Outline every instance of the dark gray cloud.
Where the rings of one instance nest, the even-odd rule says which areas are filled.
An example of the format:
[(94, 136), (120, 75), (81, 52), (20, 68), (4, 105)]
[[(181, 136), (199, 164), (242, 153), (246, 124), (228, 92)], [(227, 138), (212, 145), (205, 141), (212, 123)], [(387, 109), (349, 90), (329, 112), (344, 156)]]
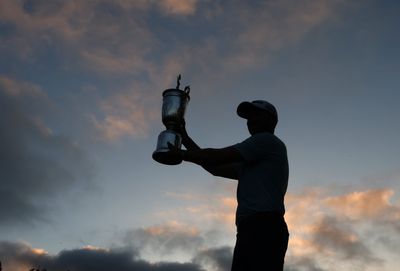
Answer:
[[(114, 270), (123, 271), (184, 271), (198, 271), (202, 270), (215, 271), (223, 271), (230, 270), (231, 266), (233, 248), (226, 246), (202, 250), (198, 252), (191, 262), (187, 263), (165, 262), (150, 263), (138, 258), (139, 254), (137, 250), (128, 246), (106, 250), (106, 249), (83, 248), (79, 249), (65, 250), (56, 255), (50, 255), (36, 250), (24, 243), (8, 242), (3, 242), (0, 242), (0, 261), (2, 261), (4, 270), (13, 270), (17, 268), (47, 268), (48, 271), (64, 271), (68, 270), (79, 271), (91, 271), (89, 270), (104, 271)], [(325, 269), (320, 268), (313, 259), (305, 257), (298, 257), (294, 258), (290, 258), (288, 263), (285, 264), (285, 271), (325, 271)]]
[(327, 251), (334, 251), (337, 257), (342, 260), (355, 261), (367, 265), (372, 263), (377, 264), (381, 263), (381, 260), (375, 256), (368, 246), (368, 245), (364, 243), (363, 239), (353, 228), (343, 221), (341, 221), (334, 217), (330, 216), (326, 216), (314, 226), (313, 233), (313, 242), (319, 247), (319, 251), (323, 253)]
[(219, 271), (231, 270), (232, 257), (233, 255), (233, 247), (224, 246), (223, 247), (213, 248), (206, 249), (201, 251), (194, 257), (193, 262), (198, 263), (203, 266), (206, 266), (210, 268), (210, 270)]
[[(158, 98), (159, 93), (153, 92), (174, 83), (176, 74), (184, 70), (193, 84), (202, 85), (202, 78), (219, 82), (221, 77), (229, 80), (228, 74), (266, 64), (274, 52), (285, 46), (296, 42), (317, 26), (331, 18), (342, 1), (296, 1), (296, 4), (287, 0), (272, 4), (268, 1), (225, 1), (223, 5), (218, 1), (128, 1), (124, 0), (104, 1), (79, 1), (79, 5), (72, 1), (23, 1), (3, 0), (0, 12), (0, 21), (8, 33), (0, 41), (0, 52), (4, 55), (9, 55), (12, 60), (4, 63), (19, 61), (24, 64), (27, 59), (48, 60), (47, 50), (55, 53), (70, 70), (86, 70), (98, 72), (114, 80), (113, 75), (126, 76), (136, 84), (142, 81), (133, 94), (130, 90), (115, 90), (128, 97), (143, 90), (146, 94), (133, 106), (126, 106), (127, 102), (110, 96), (108, 109), (102, 108), (102, 116), (95, 116), (90, 112), (94, 126), (102, 133), (105, 139), (115, 140), (125, 136), (144, 136), (149, 130), (149, 123), (153, 123), (156, 107), (140, 107), (144, 100)], [(200, 31), (196, 36), (191, 29), (200, 29), (200, 22), (213, 31)], [(165, 27), (162, 22), (166, 20), (166, 16), (172, 16), (171, 21), (172, 27)], [(197, 15), (191, 20), (187, 20), (182, 24), (182, 15)], [(202, 87), (205, 91), (210, 88)]]
[(23, 225), (46, 219), (46, 209), (53, 204), (53, 200), (59, 195), (65, 196), (68, 192), (68, 188), (79, 182), (86, 185), (91, 175), (91, 167), (89, 162), (81, 148), (67, 137), (53, 133), (44, 123), (42, 116), (50, 112), (51, 104), (44, 92), (37, 85), (21, 82), (5, 77), (0, 77), (0, 206), (1, 215), (0, 226)]
[(124, 242), (131, 246), (138, 248), (141, 251), (148, 251), (155, 252), (161, 255), (168, 255), (172, 253), (178, 252), (186, 254), (193, 255), (200, 247), (204, 245), (204, 238), (200, 236), (198, 230), (189, 226), (177, 225), (167, 225), (157, 226), (146, 228), (138, 229), (131, 231), (126, 234)]
[(298, 256), (300, 257), (287, 257), (284, 268), (285, 271), (324, 271), (327, 269), (322, 269), (317, 263), (315, 260), (309, 257), (301, 256), (303, 257)]
[[(248, 68), (266, 61), (272, 52), (288, 44), (295, 42), (317, 26), (330, 19), (343, 1), (297, 1), (296, 4), (287, 0), (272, 4), (264, 1), (228, 1), (222, 4), (218, 1), (187, 1), (183, 4), (178, 2), (162, 1), (126, 1), (122, 0), (106, 1), (82, 1), (77, 5), (62, 1), (32, 1), (18, 2), (10, 0), (3, 0), (3, 8), (0, 12), (0, 20), (12, 27), (11, 33), (0, 44), (0, 50), (18, 55), (32, 55), (57, 43), (57, 48), (63, 47), (72, 54), (70, 59), (79, 58), (79, 66), (84, 62), (92, 69), (105, 72), (134, 73), (140, 75), (144, 72), (155, 79), (163, 75), (164, 71), (171, 68), (170, 59), (178, 66), (188, 69), (206, 67), (202, 72), (208, 74), (227, 70)], [(196, 14), (196, 20), (186, 20), (184, 25), (172, 20), (174, 27), (160, 27), (159, 23), (148, 23), (147, 12), (143, 11), (149, 11), (153, 20), (165, 20), (165, 15), (189, 15)], [(199, 35), (194, 35), (190, 29), (199, 26), (199, 18), (210, 30), (206, 37), (200, 30)], [(165, 63), (160, 64), (153, 60), (155, 55), (163, 58)]]
[(22, 243), (0, 242), (0, 260), (2, 261), (4, 270), (14, 270), (18, 268), (46, 268), (50, 271), (64, 271), (68, 270), (79, 271), (107, 271), (111, 270), (128, 271), (202, 271), (201, 267), (192, 263), (186, 263), (166, 262), (150, 263), (144, 260), (138, 259), (136, 252), (128, 247), (108, 250), (100, 249), (81, 249), (65, 250), (54, 256), (38, 252), (29, 246)]
[[(372, 222), (372, 227), (368, 229), (364, 234), (369, 237), (375, 245), (385, 248), (388, 252), (398, 256), (400, 252), (400, 221), (393, 219), (389, 219), (387, 220), (378, 218)], [(382, 218), (384, 215), (382, 213)]]

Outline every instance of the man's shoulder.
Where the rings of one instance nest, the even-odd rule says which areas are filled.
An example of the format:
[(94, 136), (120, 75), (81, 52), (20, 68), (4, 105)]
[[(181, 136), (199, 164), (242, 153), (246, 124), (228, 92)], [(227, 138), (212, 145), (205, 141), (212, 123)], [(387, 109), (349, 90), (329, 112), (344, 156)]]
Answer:
[(277, 136), (274, 134), (266, 132), (262, 132), (264, 133), (258, 133), (253, 135), (248, 138), (250, 140), (263, 140), (271, 142), (279, 143), (280, 144), (284, 144), (282, 140)]
[[(261, 147), (264, 146), (268, 148), (271, 148), (282, 151), (282, 152), (286, 152), (286, 146), (284, 142), (277, 136), (275, 134), (269, 133), (265, 132), (267, 133), (259, 133), (254, 135), (249, 138), (249, 140), (255, 142), (253, 143)], [(254, 137), (253, 138), (253, 139), (250, 138)]]
[(264, 160), (271, 156), (271, 154), (281, 156), (286, 156), (286, 148), (284, 144), (278, 137), (273, 134), (269, 133), (258, 133), (251, 136), (242, 142), (235, 145), (234, 146), (241, 154), (245, 159), (247, 161)]

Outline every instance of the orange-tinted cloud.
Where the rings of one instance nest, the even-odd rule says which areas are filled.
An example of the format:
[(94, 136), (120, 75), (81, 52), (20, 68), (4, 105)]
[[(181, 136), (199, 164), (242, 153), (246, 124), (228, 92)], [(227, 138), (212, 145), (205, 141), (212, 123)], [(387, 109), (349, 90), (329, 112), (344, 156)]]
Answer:
[[(289, 263), (301, 262), (301, 265), (318, 267), (323, 270), (331, 265), (336, 261), (341, 261), (343, 268), (349, 268), (354, 265), (364, 268), (368, 265), (378, 268), (385, 262), (375, 251), (374, 247), (378, 245), (376, 240), (395, 234), (400, 221), (397, 211), (399, 206), (389, 204), (395, 192), (391, 189), (385, 189), (365, 190), (346, 193), (338, 196), (332, 196), (331, 192), (320, 188), (311, 188), (300, 193), (288, 193), (286, 197), (286, 213), (285, 218), (289, 226), (290, 236), (288, 255)], [(197, 224), (202, 223), (204, 229), (209, 229), (209, 227), (231, 229), (230, 234), (234, 237), (234, 220), (236, 204), (236, 198), (230, 193), (222, 192), (207, 196), (190, 194), (182, 196), (176, 193), (169, 195), (184, 201), (185, 208), (169, 213), (168, 217), (174, 217), (179, 220), (183, 217), (188, 224)], [(387, 230), (382, 231), (381, 226), (385, 226)]]
[(218, 225), (226, 230), (233, 231), (235, 222), (236, 200), (234, 197), (228, 195), (224, 192), (223, 192), (212, 195), (206, 195), (196, 194), (192, 192), (184, 193), (170, 192), (166, 193), (166, 196), (175, 198), (179, 200), (184, 200), (185, 202), (184, 206), (179, 210), (170, 210), (164, 213), (158, 214), (167, 217), (175, 217), (176, 221), (183, 218), (188, 222), (192, 222), (196, 224), (200, 224), (206, 227), (213, 227)]
[(170, 235), (170, 234), (178, 232), (185, 235), (190, 236), (198, 236), (200, 232), (198, 228), (190, 225), (186, 225), (172, 220), (173, 221), (169, 221), (167, 224), (156, 226), (151, 226), (143, 229), (143, 231), (152, 236)]
[(100, 102), (100, 108), (104, 116), (101, 118), (93, 116), (91, 118), (95, 128), (98, 130), (101, 137), (107, 140), (116, 140), (124, 136), (137, 137), (142, 137), (146, 136), (151, 124), (160, 114), (159, 108), (155, 108), (152, 102), (152, 97), (146, 94), (139, 94), (143, 91), (134, 89), (132, 90), (115, 94), (108, 98), (104, 99)]
[(321, 266), (329, 266), (335, 261), (341, 261), (346, 268), (350, 267), (352, 263), (364, 268), (368, 265), (378, 268), (385, 262), (375, 251), (375, 247), (380, 245), (376, 240), (395, 234), (400, 221), (398, 214), (398, 206), (390, 204), (390, 198), (395, 194), (392, 189), (385, 188), (372, 190), (356, 191), (337, 196), (333, 196), (324, 189), (311, 189), (298, 194), (288, 194), (287, 199), (287, 210), (286, 217), (291, 233), (289, 245), (289, 256), (312, 258), (318, 257), (318, 261)]
[(295, 1), (284, 0), (274, 2), (268, 1), (260, 2), (254, 5), (254, 10), (249, 10), (244, 2), (240, 2), (236, 3), (237, 7), (236, 21), (241, 22), (237, 26), (235, 37), (231, 46), (233, 50), (223, 59), (225, 68), (237, 68), (241, 69), (265, 63), (273, 55), (275, 51), (289, 44), (296, 43), (315, 27), (329, 20), (335, 16), (344, 1)]
[(156, 1), (163, 12), (167, 14), (178, 15), (191, 15), (195, 13), (197, 0), (163, 0), (159, 1)]
[[(0, 21), (14, 26), (15, 32), (0, 41), (0, 50), (31, 61), (45, 48), (55, 46), (66, 55), (62, 57), (69, 60), (63, 64), (73, 69), (85, 69), (105, 76), (126, 75), (134, 81), (148, 81), (139, 87), (147, 93), (142, 96), (157, 95), (157, 100), (152, 100), (159, 110), (162, 90), (174, 86), (177, 73), (195, 74), (197, 78), (220, 79), (223, 74), (228, 74), (265, 63), (275, 51), (289, 44), (297, 42), (315, 27), (334, 16), (340, 1), (296, 1), (261, 2), (254, 5), (244, 1), (234, 1), (223, 3), (213, 1), (201, 2), (194, 0), (150, 0), (132, 1), (120, 0), (109, 2), (100, 0), (92, 1), (33, 1), (25, 5), (19, 1), (5, 0), (0, 3)], [(92, 124), (107, 140), (115, 140), (123, 136), (134, 137), (144, 137), (155, 120), (147, 117), (155, 112), (151, 109), (140, 107), (141, 100), (135, 100), (140, 91), (122, 90), (118, 91), (112, 90), (115, 95), (125, 96), (133, 102), (131, 107), (122, 106), (111, 94), (102, 100), (114, 109), (101, 112), (104, 116), (92, 116)], [(202, 31), (198, 39), (184, 39), (174, 29), (154, 27), (156, 21), (168, 16), (172, 23), (178, 20), (191, 20), (190, 16), (198, 16), (196, 21), (204, 21), (212, 31)], [(154, 22), (150, 22), (148, 14), (155, 11), (157, 16)], [(209, 91), (204, 86), (201, 91)]]
[(347, 216), (353, 219), (371, 219), (379, 217), (382, 217), (394, 219), (400, 219), (400, 208), (391, 204), (390, 200), (394, 194), (394, 190), (390, 189), (378, 189), (374, 190), (358, 191), (341, 196), (331, 197), (325, 198), (324, 203), (328, 206), (333, 208), (336, 213)]
[(35, 84), (28, 82), (20, 82), (13, 79), (9, 77), (3, 76), (5, 75), (0, 75), (0, 91), (2, 91), (8, 95), (11, 96), (32, 96), (36, 98), (43, 99), (41, 100), (47, 99), (47, 95), (41, 88), (41, 87)]
[[(286, 262), (287, 270), (332, 270), (333, 266), (339, 270), (348, 270), (356, 267), (358, 271), (368, 268), (372, 270), (385, 270), (385, 264), (389, 259), (382, 258), (376, 253), (377, 239), (384, 238), (398, 239), (389, 232), (378, 230), (380, 225), (374, 224), (375, 217), (371, 215), (370, 208), (366, 207), (367, 213), (358, 212), (357, 221), (348, 217), (348, 211), (332, 208), (332, 204), (337, 203), (334, 199), (341, 198), (349, 204), (361, 198), (365, 200), (383, 198), (380, 202), (390, 202), (390, 189), (381, 189), (360, 191), (347, 193), (340, 196), (332, 196), (323, 189), (311, 189), (300, 193), (289, 193), (287, 197), (287, 211), (286, 218), (290, 227), (290, 239)], [(196, 196), (191, 193), (182, 196), (178, 193), (169, 193), (170, 196), (185, 200), (185, 204), (190, 205), (183, 216), (187, 218), (192, 215), (193, 221), (168, 220), (161, 224), (130, 231), (124, 238), (127, 247), (134, 248), (134, 254), (147, 261), (155, 263), (161, 259), (171, 261), (171, 260), (190, 261), (197, 266), (207, 267), (211, 270), (224, 270), (230, 263), (232, 254), (232, 245), (224, 246), (212, 246), (215, 241), (207, 237), (212, 231), (203, 225), (209, 220), (214, 220), (214, 226), (229, 222), (219, 218), (229, 213), (234, 215), (235, 199), (228, 195), (218, 194), (205, 197), (201, 195)], [(115, 250), (88, 247), (84, 250), (99, 253), (105, 258)], [(41, 250), (30, 249), (30, 254), (44, 255), (48, 262), (53, 256), (47, 255)], [(380, 208), (380, 212), (391, 212), (390, 208)], [(392, 253), (396, 253), (398, 247), (392, 246)], [(183, 213), (185, 207), (176, 211)], [(82, 249), (73, 253), (84, 253)], [(235, 232), (230, 232), (232, 239)]]
[[(18, 53), (25, 52), (24, 56), (41, 49), (43, 44), (59, 43), (63, 47), (79, 62), (91, 69), (106, 73), (149, 74), (167, 64), (166, 59), (173, 57), (175, 63), (185, 63), (186, 70), (196, 67), (202, 67), (202, 73), (212, 74), (218, 71), (243, 69), (265, 62), (274, 51), (288, 44), (296, 42), (318, 25), (335, 16), (338, 7), (344, 1), (297, 1), (261, 2), (254, 5), (241, 1), (222, 3), (210, 1), (198, 7), (199, 0), (165, 0), (155, 1), (149, 0), (133, 1), (119, 0), (108, 3), (110, 9), (119, 12), (114, 16), (104, 8), (104, 1), (79, 1), (73, 0), (65, 2), (32, 2), (31, 11), (19, 1), (3, 0), (0, 7), (0, 19), (16, 26), (17, 35), (3, 41), (4, 48), (18, 48)], [(217, 34), (207, 33), (200, 41), (187, 43), (180, 40), (178, 33), (168, 30), (175, 43), (168, 51), (161, 52), (162, 44), (159, 33), (148, 24), (143, 15), (151, 11), (153, 7), (165, 15), (173, 16), (195, 15), (215, 28)], [(153, 54), (161, 55), (154, 61)]]

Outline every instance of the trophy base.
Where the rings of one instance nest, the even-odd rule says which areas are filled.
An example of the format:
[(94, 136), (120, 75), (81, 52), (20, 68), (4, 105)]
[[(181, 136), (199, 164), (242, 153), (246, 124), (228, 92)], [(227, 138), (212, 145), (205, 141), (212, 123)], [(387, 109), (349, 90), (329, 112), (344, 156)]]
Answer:
[(154, 160), (162, 164), (169, 165), (177, 165), (181, 163), (182, 162), (182, 158), (179, 154), (175, 154), (175, 155), (171, 152), (169, 150), (167, 151), (158, 150), (158, 151), (153, 152), (152, 157)]
[(158, 137), (157, 147), (152, 156), (154, 160), (162, 164), (169, 165), (176, 165), (182, 163), (182, 158), (179, 152), (171, 152), (169, 148), (169, 144), (173, 145), (175, 148), (180, 149), (181, 147), (181, 136), (176, 132), (172, 130), (168, 130), (162, 131)]

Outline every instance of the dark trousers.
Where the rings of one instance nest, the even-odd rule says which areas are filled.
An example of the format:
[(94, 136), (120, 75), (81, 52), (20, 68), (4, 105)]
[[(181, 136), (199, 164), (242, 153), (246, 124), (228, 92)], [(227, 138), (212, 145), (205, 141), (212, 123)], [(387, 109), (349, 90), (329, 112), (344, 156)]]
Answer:
[(283, 271), (284, 259), (288, 244), (288, 239), (289, 235), (286, 223), (282, 215), (271, 213), (258, 213), (242, 220), (237, 227), (237, 238), (233, 256), (232, 271)]

